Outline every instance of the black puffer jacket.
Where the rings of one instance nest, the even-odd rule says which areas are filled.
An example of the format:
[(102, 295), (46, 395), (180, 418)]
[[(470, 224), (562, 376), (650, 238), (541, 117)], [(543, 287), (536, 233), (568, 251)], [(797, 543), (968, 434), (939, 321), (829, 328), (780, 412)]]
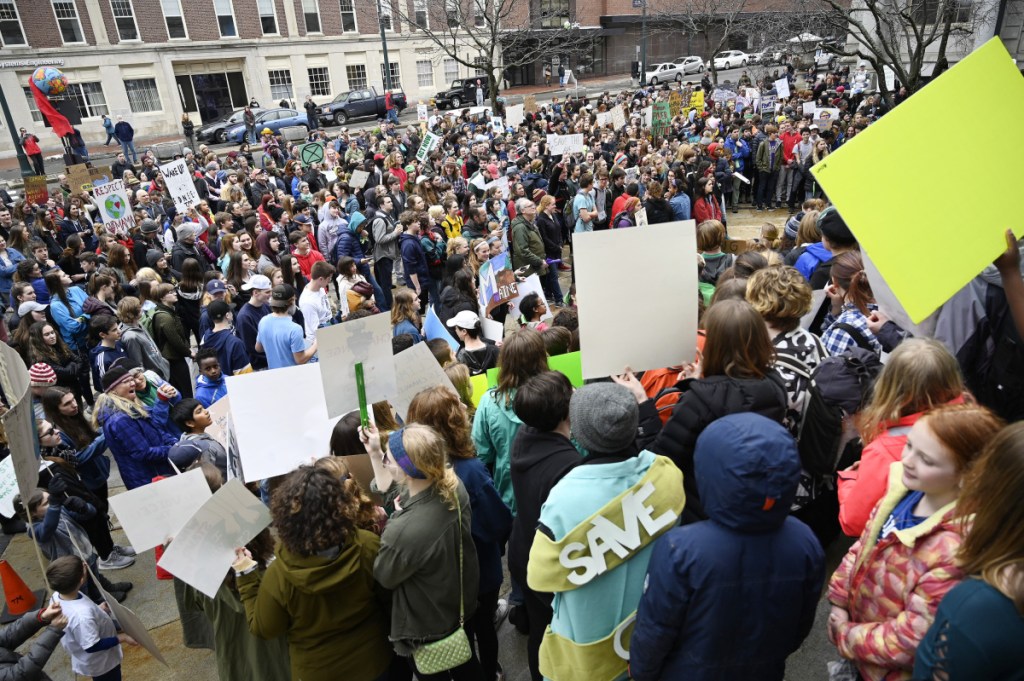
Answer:
[(683, 523), (706, 519), (699, 497), (694, 471), (694, 453), (697, 440), (706, 427), (719, 418), (732, 414), (748, 412), (756, 413), (781, 423), (786, 415), (787, 397), (780, 378), (774, 375), (761, 379), (736, 379), (721, 375), (698, 379), (688, 379), (680, 382), (677, 386), (683, 393), (670, 418), (652, 444), (648, 447), (651, 451), (671, 458), (683, 472), (686, 503), (683, 514)]
[(647, 215), (648, 224), (652, 225), (669, 223), (674, 221), (674, 215), (670, 205), (666, 200), (649, 197), (643, 202)]
[(454, 287), (449, 285), (445, 287), (441, 294), (439, 303), (436, 308), (437, 315), (442, 324), (447, 325), (448, 320), (454, 317), (460, 312), (464, 310), (477, 312), (477, 306), (476, 301), (470, 298)]

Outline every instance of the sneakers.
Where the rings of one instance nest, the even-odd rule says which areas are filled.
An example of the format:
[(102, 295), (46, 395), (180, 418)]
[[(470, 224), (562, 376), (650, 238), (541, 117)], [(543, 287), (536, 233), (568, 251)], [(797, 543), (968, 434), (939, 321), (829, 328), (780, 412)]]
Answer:
[(499, 599), (497, 603), (497, 608), (494, 615), (494, 627), (497, 629), (505, 618), (508, 616), (509, 610), (509, 606), (507, 600), (503, 599)]
[(111, 583), (110, 586), (111, 587), (109, 591), (114, 592), (112, 591), (122, 592), (126, 594), (133, 589), (133, 584), (130, 582), (119, 582), (115, 583)]
[(557, 268), (561, 271), (571, 271), (572, 269), (571, 265), (564, 263), (560, 263)]
[(136, 562), (134, 557), (122, 555), (115, 550), (111, 551), (107, 559), (99, 559), (98, 566), (100, 570), (115, 570), (127, 568)]
[(129, 546), (123, 546), (114, 544), (112, 551), (117, 553), (122, 556), (131, 557), (136, 557), (136, 551)]
[(114, 591), (109, 594), (116, 599), (118, 603), (122, 603), (126, 600), (127, 594), (124, 592), (118, 591)]
[(508, 613), (508, 620), (520, 634), (525, 635), (529, 634), (529, 623), (527, 613), (525, 606), (519, 605), (514, 605), (509, 608)]

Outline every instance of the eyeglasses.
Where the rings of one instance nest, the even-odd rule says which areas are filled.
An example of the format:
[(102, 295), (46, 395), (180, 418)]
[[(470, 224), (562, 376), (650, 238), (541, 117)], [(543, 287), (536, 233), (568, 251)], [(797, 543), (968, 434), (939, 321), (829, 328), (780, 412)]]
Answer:
[(52, 425), (48, 430), (44, 431), (41, 435), (42, 438), (47, 438), (60, 433), (60, 429)]

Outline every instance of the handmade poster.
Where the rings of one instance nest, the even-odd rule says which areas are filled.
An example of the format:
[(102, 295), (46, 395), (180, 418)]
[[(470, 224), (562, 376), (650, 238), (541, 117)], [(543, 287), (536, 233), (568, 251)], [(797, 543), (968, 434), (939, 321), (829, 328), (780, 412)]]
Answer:
[(651, 126), (655, 137), (664, 136), (667, 132), (671, 125), (672, 115), (669, 102), (661, 101), (654, 103)]
[(97, 207), (99, 220), (107, 231), (114, 233), (128, 233), (131, 228), (135, 226), (134, 216), (123, 180), (115, 179), (108, 183), (100, 186), (94, 186), (93, 191), (94, 200)]
[(239, 478), (245, 480), (235, 432), (230, 410), (230, 397), (226, 395), (209, 406), (208, 410), (213, 422), (211, 426), (207, 428), (206, 432), (223, 446), (227, 453), (227, 479)]
[(596, 114), (596, 123), (599, 127), (603, 127), (612, 124), (612, 116), (610, 112), (600, 112)]
[(518, 286), (506, 252), (492, 258), (481, 265), (479, 273), (478, 290), (479, 300), (481, 307), (481, 317), (487, 317), (493, 309), (518, 297)]
[(506, 107), (505, 112), (505, 119), (508, 126), (516, 130), (524, 121), (524, 104), (519, 104)]
[(427, 132), (424, 136), (417, 153), (416, 158), (422, 162), (427, 160), (431, 151), (438, 145), (441, 140), (440, 136)]
[(325, 145), (319, 142), (310, 142), (299, 146), (299, 159), (305, 168), (314, 163), (320, 163), (324, 162), (325, 156)]
[(491, 116), (489, 123), (489, 127), (495, 135), (502, 134), (504, 131), (504, 123), (502, 117), (498, 116)]
[(814, 112), (813, 119), (814, 124), (818, 125), (821, 129), (825, 129), (831, 127), (834, 121), (840, 119), (840, 112), (838, 108), (816, 108)]
[(112, 171), (109, 166), (99, 166), (95, 165), (89, 169), (89, 173), (90, 183), (87, 190), (91, 191), (95, 187), (106, 184), (114, 179)]
[(642, 110), (644, 126), (648, 127), (652, 127), (653, 123), (653, 106), (649, 106)]
[(177, 211), (182, 214), (186, 213), (188, 209), (199, 205), (200, 199), (187, 165), (183, 159), (179, 159), (159, 166), (160, 171), (164, 178), (168, 190), (175, 204)]
[(554, 156), (583, 152), (584, 150), (584, 134), (558, 135), (549, 134), (546, 138), (549, 155)]
[(396, 375), (401, 377), (397, 391), (389, 401), (404, 421), (407, 415), (409, 406), (415, 395), (425, 389), (437, 386), (447, 387), (455, 393), (455, 388), (446, 374), (434, 357), (425, 343), (418, 343), (393, 357)]
[(536, 293), (545, 306), (545, 311), (540, 320), (552, 319), (553, 315), (547, 302), (539, 276), (536, 274), (532, 274), (524, 280), (517, 282), (518, 295), (509, 302), (514, 308), (513, 314), (517, 316), (520, 314), (519, 307), (524, 297), (530, 293)]
[(92, 182), (89, 175), (89, 167), (83, 163), (66, 167), (66, 174), (68, 185), (74, 193), (91, 190)]
[(788, 79), (784, 77), (774, 81), (774, 86), (776, 90), (778, 97), (782, 99), (790, 98), (790, 89)]
[(535, 95), (525, 95), (524, 98), (523, 108), (524, 106), (524, 112), (535, 113), (538, 111), (537, 103)]
[(480, 318), (481, 324), (481, 329), (483, 337), (496, 342), (502, 340), (504, 335), (504, 326), (499, 322), (486, 318)]
[(33, 175), (24, 177), (24, 190), (26, 203), (45, 206), (48, 200), (49, 196), (46, 177), (42, 175)]
[(611, 109), (612, 123), (614, 129), (619, 130), (626, 126), (626, 117), (622, 105), (617, 105)]
[(548, 364), (550, 369), (564, 374), (570, 381), (573, 386), (578, 388), (584, 384), (582, 372), (581, 359), (581, 353), (580, 351), (548, 357)]
[(429, 118), (429, 112), (428, 105), (424, 104), (418, 104), (417, 107), (417, 121), (427, 121)]
[(705, 93), (701, 90), (697, 90), (691, 94), (687, 109), (696, 109), (699, 113), (703, 113), (705, 108)]
[(815, 113), (816, 107), (816, 103), (812, 101), (810, 102), (804, 102), (802, 106), (802, 111), (805, 116), (811, 116)]
[(31, 397), (28, 390), (28, 371), (20, 355), (6, 343), (0, 343), (0, 385), (11, 407), (1, 418), (6, 436), (18, 492), (26, 499), (37, 487), (40, 462), (37, 432)]
[(94, 584), (107, 604), (110, 616), (114, 619), (123, 631), (133, 639), (155, 659), (166, 666), (169, 666), (147, 628), (138, 616), (131, 610), (119, 603), (116, 599), (103, 589), (91, 567), (86, 564)]
[(12, 456), (8, 456), (0, 462), (0, 514), (9, 518), (14, 517), (13, 499), (19, 492), (14, 466), (14, 460)]
[(507, 200), (510, 194), (509, 180), (508, 176), (502, 176), (497, 179), (487, 182), (484, 186), (485, 191), (495, 187), (500, 188), (503, 198)]
[(636, 226), (648, 226), (648, 219), (646, 211), (646, 208), (642, 208), (635, 213)]
[(350, 188), (363, 188), (369, 178), (369, 173), (362, 170), (354, 170), (349, 181)]
[(431, 305), (424, 317), (423, 326), (423, 332), (425, 337), (429, 340), (440, 338), (446, 341), (449, 345), (452, 351), (453, 355), (459, 351), (459, 344), (450, 331), (440, 320)]
[(475, 408), (478, 407), (485, 392), (489, 389), (488, 382), (488, 378), (487, 374), (478, 374), (480, 375), (471, 376), (470, 381), (472, 388), (472, 396), (471, 400)]
[(679, 116), (682, 111), (683, 105), (683, 100), (682, 93), (678, 90), (674, 90), (670, 93), (668, 101), (671, 115), (671, 117)]
[(157, 565), (213, 599), (235, 559), (235, 548), (245, 545), (271, 523), (270, 513), (258, 496), (249, 491), (240, 480), (230, 480), (199, 508), (178, 532)]
[(913, 322), (879, 271), (866, 252), (861, 248), (862, 262), (871, 288), (872, 294), (880, 311), (896, 324), (916, 337), (933, 337), (936, 325), (936, 313), (932, 313), (918, 324)]
[(777, 100), (777, 95), (763, 95), (760, 101), (759, 112), (763, 114), (774, 114)]
[(359, 407), (354, 368), (355, 363), (362, 363), (367, 402), (372, 403), (391, 398), (397, 390), (391, 347), (392, 334), (389, 315), (377, 314), (360, 319), (322, 328), (317, 331), (318, 353), (324, 392), (327, 402), (327, 413), (329, 417), (339, 417)]
[[(946, 123), (934, 113), (948, 107), (949, 101), (960, 101), (979, 88), (1000, 93), (1001, 105), (1008, 111), (1024, 109), (1024, 79), (998, 36), (980, 47), (812, 168), (813, 173), (913, 322), (920, 323), (992, 262), (1006, 248), (1004, 230), (1011, 226), (1019, 239), (1024, 229), (1012, 201), (1005, 200), (1019, 191), (1020, 177), (1015, 160), (1024, 157), (1024, 137), (1005, 137), (991, 162), (950, 169), (945, 149), (933, 142), (946, 128)], [(960, 196), (966, 183), (975, 188), (971, 201), (906, 201), (906, 196), (935, 197)], [(863, 202), (863, 178), (872, 178), (872, 201)], [(912, 153), (917, 171), (908, 173), (905, 160)], [(970, 225), (970, 238), (965, 238), (965, 225)]]
[[(228, 391), (231, 396), (230, 408), (244, 473), (243, 481), (250, 482), (288, 473), (300, 465), (328, 454), (331, 422), (328, 416), (321, 371), (324, 350), (321, 345), (321, 363), (310, 364), (226, 377)], [(275, 405), (272, 415), (268, 413), (266, 399), (268, 395), (275, 395)]]
[[(583, 378), (598, 378), (621, 373), (627, 365), (637, 371), (685, 364), (695, 355), (697, 332), (697, 296), (679, 297), (671, 315), (665, 315), (664, 302), (656, 296), (636, 296), (634, 291), (622, 286), (622, 281), (642, 281), (653, 290), (672, 290), (689, 291), (697, 289), (697, 267), (679, 267), (680, 263), (695, 262), (697, 254), (695, 220), (648, 226), (643, 229), (621, 229), (574, 234), (574, 263), (579, 301), (578, 309), (582, 372)], [(644, 257), (624, 258), (624, 253), (643, 253)], [(607, 276), (614, 270), (616, 277)]]
[(133, 548), (139, 553), (161, 545), (175, 535), (178, 531), (212, 494), (201, 470), (195, 469), (154, 482), (110, 497), (109, 504), (119, 520)]

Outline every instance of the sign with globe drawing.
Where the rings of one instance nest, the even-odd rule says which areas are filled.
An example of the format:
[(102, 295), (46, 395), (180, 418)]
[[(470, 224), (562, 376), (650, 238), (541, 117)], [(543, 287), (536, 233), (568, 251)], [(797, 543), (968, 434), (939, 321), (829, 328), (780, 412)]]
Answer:
[(92, 192), (97, 204), (104, 228), (111, 233), (127, 233), (135, 224), (134, 218), (123, 180), (114, 180), (100, 186), (94, 186)]

